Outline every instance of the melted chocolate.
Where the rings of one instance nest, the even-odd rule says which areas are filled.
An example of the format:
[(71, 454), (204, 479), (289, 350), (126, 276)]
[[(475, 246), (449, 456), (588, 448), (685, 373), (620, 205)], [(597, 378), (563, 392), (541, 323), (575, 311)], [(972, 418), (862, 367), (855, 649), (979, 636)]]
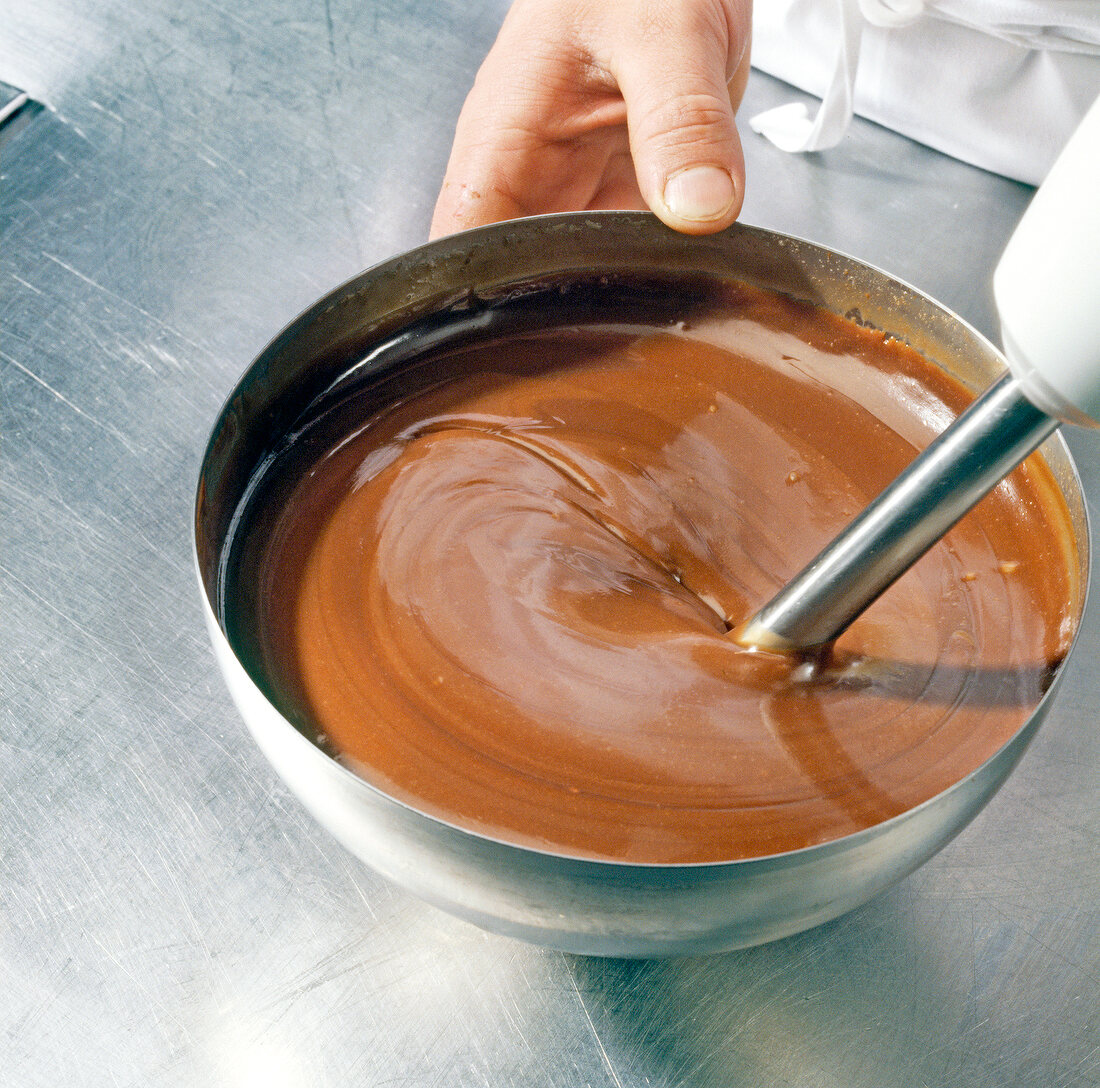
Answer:
[(715, 861), (764, 855), (841, 837), (925, 802), (978, 767), (1014, 734), (1034, 708), (1069, 644), (1075, 568), (1069, 518), (1044, 463), (1035, 457), (1000, 486), (841, 637), (830, 662), (819, 668), (739, 648), (726, 634), (787, 581), (970, 400), (963, 388), (908, 347), (811, 307), (759, 291), (732, 287), (687, 326), (669, 321), (667, 297), (644, 319), (644, 294), (599, 323), (555, 295), (527, 313), (528, 328), (448, 347), (386, 377), (373, 379), (318, 418), (274, 465), (245, 518), (233, 584), (245, 604), (242, 630), (259, 631), (252, 662), (279, 707), (369, 781), (424, 812), (507, 841), (578, 855), (641, 862)]

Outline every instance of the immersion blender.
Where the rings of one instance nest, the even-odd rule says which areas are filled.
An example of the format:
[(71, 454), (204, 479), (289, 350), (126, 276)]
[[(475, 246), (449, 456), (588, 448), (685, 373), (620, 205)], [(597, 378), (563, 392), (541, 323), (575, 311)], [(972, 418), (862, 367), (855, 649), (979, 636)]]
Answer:
[(1009, 370), (957, 419), (792, 580), (732, 635), (746, 647), (784, 653), (812, 652), (826, 646), (1063, 422), (1100, 427), (1100, 98), (1092, 106), (1051, 169), (1007, 244), (994, 274), (993, 285)]

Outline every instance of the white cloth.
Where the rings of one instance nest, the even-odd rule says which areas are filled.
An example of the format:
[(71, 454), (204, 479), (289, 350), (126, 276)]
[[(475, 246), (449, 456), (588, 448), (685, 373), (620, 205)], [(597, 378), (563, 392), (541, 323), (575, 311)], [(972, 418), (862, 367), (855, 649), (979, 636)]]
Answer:
[(786, 151), (821, 150), (839, 143), (854, 112), (962, 160), (1037, 185), (1088, 108), (1100, 94), (1100, 0), (756, 0), (754, 16), (753, 65), (824, 99), (813, 118), (801, 103), (782, 106), (751, 118), (750, 125)]

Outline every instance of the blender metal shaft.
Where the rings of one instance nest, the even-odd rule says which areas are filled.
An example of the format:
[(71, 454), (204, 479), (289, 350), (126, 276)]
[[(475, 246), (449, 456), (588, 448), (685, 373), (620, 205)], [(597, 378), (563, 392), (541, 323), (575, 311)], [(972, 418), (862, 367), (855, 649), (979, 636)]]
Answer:
[(779, 652), (809, 651), (827, 645), (1001, 480), (1059, 426), (1059, 422), (1037, 408), (1025, 397), (1017, 380), (1007, 373), (980, 397), (922, 453), (800, 573), (732, 635), (741, 645)]

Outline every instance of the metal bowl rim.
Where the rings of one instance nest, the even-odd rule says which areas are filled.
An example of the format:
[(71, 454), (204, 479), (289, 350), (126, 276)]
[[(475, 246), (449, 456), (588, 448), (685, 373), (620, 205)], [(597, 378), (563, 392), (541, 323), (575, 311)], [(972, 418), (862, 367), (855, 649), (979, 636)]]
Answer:
[[(197, 489), (193, 507), (192, 558), (204, 606), (210, 610), (219, 633), (259, 697), (268, 705), (280, 723), (355, 788), (408, 812), (417, 819), (506, 852), (514, 851), (597, 871), (684, 873), (785, 867), (847, 851), (886, 834), (934, 805), (941, 805), (986, 772), (1046, 714), (1077, 645), (1091, 589), (1091, 521), (1078, 468), (1061, 432), (1046, 440), (1055, 444), (1064, 456), (1071, 480), (1082, 500), (1084, 540), (1074, 539), (1084, 576), (1073, 636), (1046, 692), (1010, 738), (976, 768), (940, 792), (886, 820), (840, 837), (782, 852), (743, 858), (689, 862), (644, 862), (594, 857), (515, 842), (454, 823), (384, 791), (323, 750), (292, 724), (258, 686), (230, 640), (205, 585), (198, 548), (201, 487)], [(661, 223), (652, 213), (604, 210), (593, 212), (565, 212), (526, 217), (474, 228), (425, 243), (379, 261), (341, 283), (299, 313), (271, 339), (240, 374), (217, 413), (200, 462), (200, 478), (234, 398), (252, 370), (282, 342), (355, 293), (363, 282), (383, 274), (386, 269), (463, 239), (477, 240), (507, 229), (532, 229), (589, 221), (649, 225)], [(783, 244), (794, 243), (843, 260), (888, 282), (913, 294), (963, 328), (1002, 362), (1004, 353), (970, 323), (920, 289), (870, 263), (807, 238), (737, 221), (723, 233), (749, 232)]]

